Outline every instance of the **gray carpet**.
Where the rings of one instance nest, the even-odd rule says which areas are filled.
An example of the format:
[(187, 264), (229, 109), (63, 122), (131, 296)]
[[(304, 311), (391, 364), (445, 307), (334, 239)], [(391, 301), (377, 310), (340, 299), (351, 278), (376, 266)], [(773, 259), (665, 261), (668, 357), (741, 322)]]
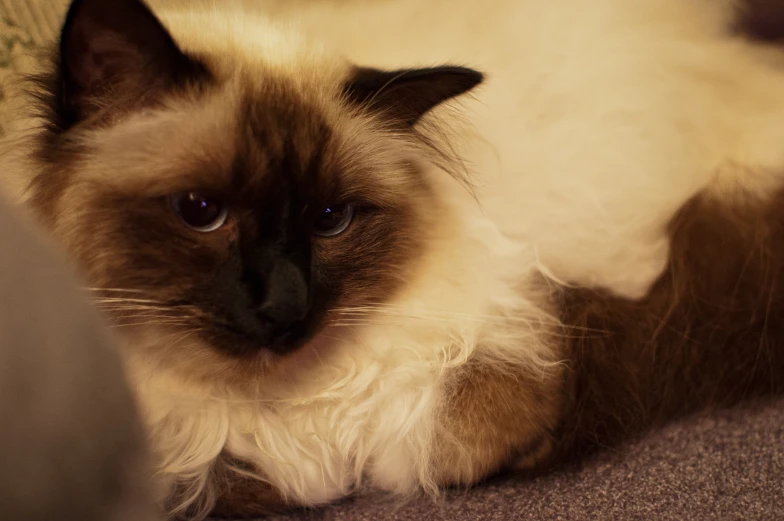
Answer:
[(301, 512), (270, 518), (275, 521), (307, 520), (316, 521), (407, 521), (430, 520), (436, 521), (579, 520), (677, 521), (698, 520), (784, 520), (784, 399), (771, 404), (746, 407), (690, 419), (676, 423), (618, 451), (608, 451), (586, 462), (581, 469), (561, 471), (533, 479), (498, 478), (470, 491), (450, 493), (439, 505), (427, 500), (416, 500), (397, 508), (385, 500), (371, 497), (347, 501), (319, 511)]

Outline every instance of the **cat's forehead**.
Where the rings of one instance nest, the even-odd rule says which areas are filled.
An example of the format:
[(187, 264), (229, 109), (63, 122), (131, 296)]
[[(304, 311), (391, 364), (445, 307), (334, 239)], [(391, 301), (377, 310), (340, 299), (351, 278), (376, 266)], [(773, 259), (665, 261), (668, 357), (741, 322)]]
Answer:
[(307, 191), (342, 193), (336, 196), (364, 191), (366, 197), (377, 197), (383, 205), (385, 198), (397, 196), (408, 184), (418, 181), (407, 166), (410, 158), (406, 142), (380, 129), (374, 120), (362, 114), (343, 101), (334, 85), (300, 81), (296, 78), (273, 74), (249, 78), (247, 72), (232, 77), (198, 95), (177, 97), (167, 101), (162, 108), (133, 116), (111, 128), (92, 131), (87, 139), (92, 156), (81, 171), (81, 177), (102, 182), (144, 195), (157, 195), (182, 190), (232, 191), (256, 196), (284, 183), (295, 183)]
[(348, 163), (340, 156), (341, 143), (348, 137), (339, 135), (342, 119), (337, 113), (330, 116), (329, 104), (296, 88), (291, 82), (281, 78), (271, 78), (266, 81), (245, 86), (239, 95), (233, 126), (235, 130), (231, 170), (232, 184), (251, 190), (268, 185), (275, 181), (286, 181), (296, 184), (315, 185), (337, 177), (341, 170), (347, 170), (339, 163)]

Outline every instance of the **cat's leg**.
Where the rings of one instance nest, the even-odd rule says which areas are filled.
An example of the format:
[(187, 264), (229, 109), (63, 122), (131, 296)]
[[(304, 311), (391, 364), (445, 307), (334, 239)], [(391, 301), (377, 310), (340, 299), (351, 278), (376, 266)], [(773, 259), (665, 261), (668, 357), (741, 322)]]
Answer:
[(470, 485), (506, 467), (530, 468), (538, 465), (547, 459), (553, 448), (553, 431), (559, 422), (564, 393), (563, 368), (555, 367), (539, 373), (517, 367), (504, 367), (497, 363), (475, 359), (455, 371), (446, 384), (444, 401), (440, 410), (432, 465), (437, 483), (442, 486)]

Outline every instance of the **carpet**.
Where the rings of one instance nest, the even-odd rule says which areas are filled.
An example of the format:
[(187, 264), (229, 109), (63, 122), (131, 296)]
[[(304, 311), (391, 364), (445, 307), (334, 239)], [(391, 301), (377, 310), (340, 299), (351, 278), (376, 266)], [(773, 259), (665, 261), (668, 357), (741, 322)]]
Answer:
[(558, 471), (532, 479), (499, 477), (469, 491), (449, 493), (438, 503), (422, 498), (397, 507), (381, 499), (370, 497), (342, 502), (319, 511), (301, 512), (269, 518), (274, 521), (380, 521), (509, 521), (516, 520), (549, 521), (615, 520), (623, 521), (756, 520), (784, 520), (784, 399), (772, 403), (752, 405), (687, 419), (673, 424), (621, 449), (600, 454), (576, 468)]

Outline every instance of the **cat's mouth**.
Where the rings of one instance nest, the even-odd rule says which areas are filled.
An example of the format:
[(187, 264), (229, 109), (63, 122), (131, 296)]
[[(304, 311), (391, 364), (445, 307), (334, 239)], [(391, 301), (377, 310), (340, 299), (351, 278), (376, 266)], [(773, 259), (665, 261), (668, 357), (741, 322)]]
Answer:
[(207, 333), (211, 345), (221, 352), (231, 356), (242, 357), (254, 356), (260, 352), (273, 353), (277, 355), (285, 355), (297, 350), (308, 342), (319, 329), (317, 322), (305, 319), (294, 323), (283, 329), (268, 329), (248, 328), (226, 321), (216, 322), (213, 329)]

